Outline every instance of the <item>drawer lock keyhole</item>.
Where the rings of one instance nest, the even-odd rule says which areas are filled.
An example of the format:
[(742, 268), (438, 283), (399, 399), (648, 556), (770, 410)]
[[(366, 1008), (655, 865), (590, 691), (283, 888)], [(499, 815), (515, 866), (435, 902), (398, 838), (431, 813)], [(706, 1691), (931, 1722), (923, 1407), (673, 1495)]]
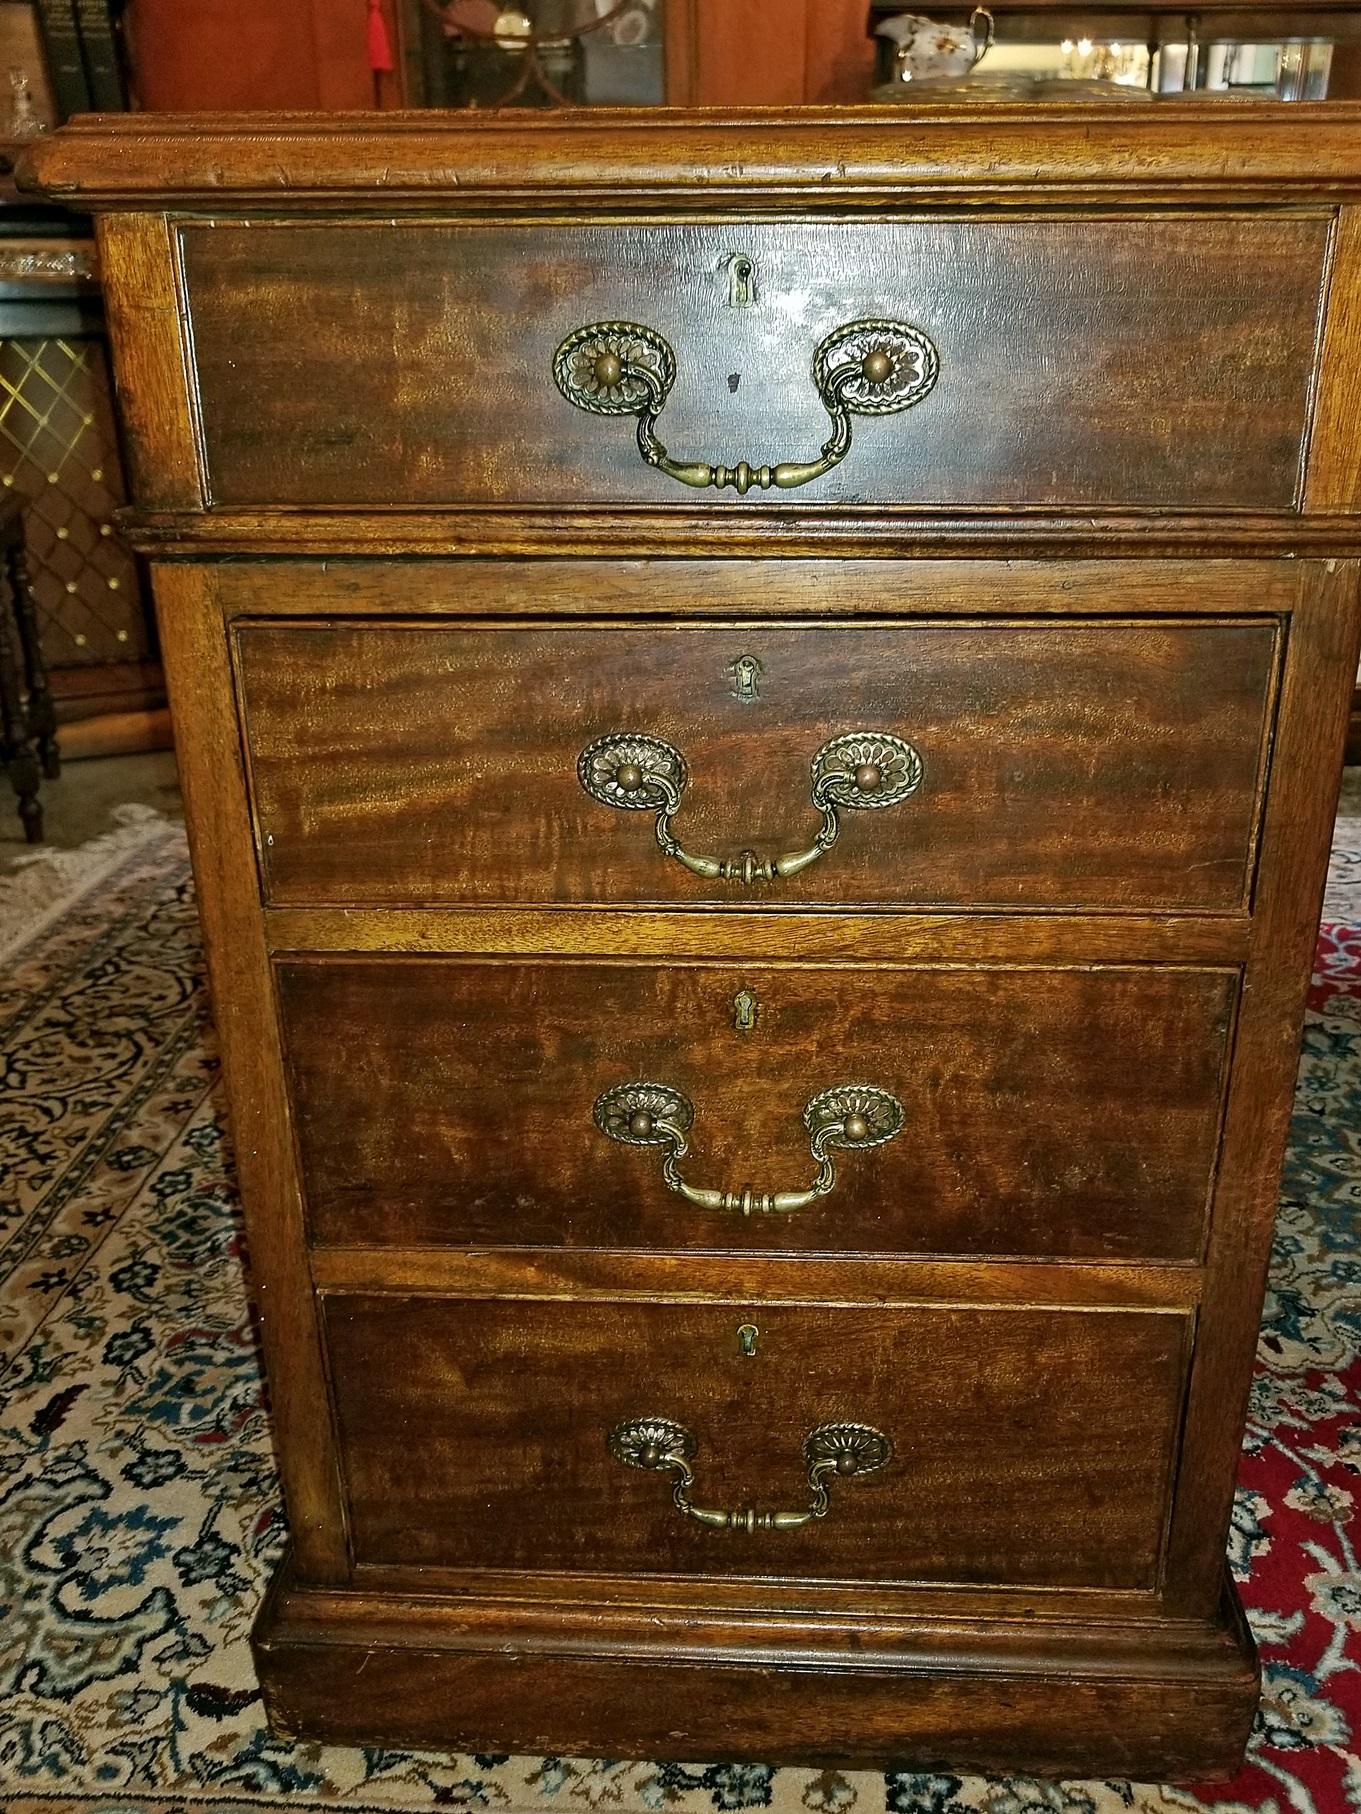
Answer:
[(735, 659), (729, 666), (732, 677), (732, 696), (743, 703), (755, 703), (760, 698), (760, 682), (764, 669), (758, 658), (749, 653)]
[(759, 1332), (757, 1327), (748, 1323), (739, 1327), (737, 1332), (740, 1352), (743, 1357), (756, 1357)]
[(755, 269), (753, 260), (748, 254), (738, 253), (730, 256), (726, 262), (728, 285), (727, 306), (738, 310), (753, 307), (756, 297)]

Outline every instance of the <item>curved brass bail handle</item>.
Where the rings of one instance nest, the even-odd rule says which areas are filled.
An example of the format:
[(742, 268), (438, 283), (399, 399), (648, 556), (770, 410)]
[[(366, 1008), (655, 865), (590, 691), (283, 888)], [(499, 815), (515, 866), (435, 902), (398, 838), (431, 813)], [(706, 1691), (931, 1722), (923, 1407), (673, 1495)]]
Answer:
[(558, 346), (553, 363), (554, 380), (567, 401), (591, 414), (636, 416), (638, 450), (645, 463), (690, 488), (733, 488), (742, 496), (752, 489), (793, 489), (817, 479), (839, 465), (852, 448), (851, 415), (886, 415), (906, 410), (922, 400), (935, 387), (940, 360), (933, 342), (919, 328), (891, 318), (864, 318), (840, 325), (817, 346), (812, 362), (812, 379), (832, 426), (816, 460), (754, 465), (744, 458), (732, 466), (673, 459), (655, 431), (676, 377), (676, 354), (663, 336), (643, 324), (621, 321), (594, 323), (575, 330)]
[(688, 764), (679, 750), (660, 739), (638, 732), (609, 733), (587, 746), (578, 759), (578, 777), (584, 790), (600, 803), (620, 809), (652, 811), (656, 816), (655, 835), (661, 852), (701, 878), (753, 885), (793, 876), (820, 859), (834, 845), (840, 830), (839, 809), (872, 809), (893, 806), (917, 791), (925, 774), (921, 756), (909, 742), (887, 732), (856, 731), (831, 739), (816, 752), (811, 767), (811, 801), (823, 818), (813, 841), (807, 847), (768, 858), (746, 848), (731, 856), (712, 856), (686, 851), (674, 834), (673, 821), (689, 778)]
[(788, 461), (755, 466), (743, 458), (732, 467), (696, 461), (675, 461), (656, 433), (656, 424), (667, 397), (656, 375), (644, 366), (633, 368), (650, 393), (650, 405), (639, 414), (637, 434), (638, 449), (644, 462), (677, 482), (693, 488), (735, 489), (743, 497), (750, 489), (794, 489), (815, 480), (839, 465), (849, 452), (852, 444), (851, 414), (844, 398), (856, 376), (856, 366), (847, 364), (828, 376), (819, 393), (833, 426), (815, 461)]
[(689, 1519), (714, 1528), (746, 1531), (796, 1529), (826, 1515), (830, 1504), (828, 1486), (831, 1479), (850, 1479), (880, 1470), (893, 1458), (893, 1446), (888, 1437), (872, 1426), (851, 1422), (820, 1424), (806, 1436), (802, 1450), (810, 1499), (807, 1507), (789, 1511), (764, 1511), (746, 1507), (728, 1510), (695, 1505), (690, 1495), (696, 1479), (690, 1464), (699, 1446), (692, 1432), (674, 1419), (649, 1415), (624, 1421), (610, 1431), (605, 1441), (611, 1455), (627, 1467), (673, 1475), (672, 1496), (676, 1509)]
[(834, 1188), (836, 1181), (834, 1150), (864, 1150), (892, 1140), (904, 1126), (905, 1110), (898, 1098), (872, 1084), (839, 1084), (810, 1099), (802, 1114), (817, 1172), (812, 1184), (805, 1189), (762, 1192), (745, 1183), (738, 1191), (692, 1185), (680, 1174), (679, 1163), (689, 1153), (688, 1135), (695, 1113), (693, 1102), (671, 1086), (637, 1080), (609, 1088), (597, 1098), (592, 1114), (599, 1131), (623, 1144), (664, 1149), (662, 1176), (666, 1187), (702, 1209), (750, 1215), (791, 1213), (808, 1207)]

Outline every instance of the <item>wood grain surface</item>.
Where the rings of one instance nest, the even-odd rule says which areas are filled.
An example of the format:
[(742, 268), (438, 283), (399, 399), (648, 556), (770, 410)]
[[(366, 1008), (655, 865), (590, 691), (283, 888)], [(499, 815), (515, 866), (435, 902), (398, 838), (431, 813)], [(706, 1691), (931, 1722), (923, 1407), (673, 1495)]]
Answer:
[(18, 176), (72, 206), (296, 213), (330, 210), (429, 213), (432, 208), (587, 214), (653, 208), (742, 218), (774, 204), (804, 213), (877, 212), (896, 205), (1060, 202), (1064, 206), (1312, 204), (1361, 193), (1361, 107), (1333, 102), (1226, 109), (1216, 97), (1106, 110), (1083, 104), (932, 103), (889, 107), (714, 110), (653, 115), (596, 108), (538, 116), (531, 110), (318, 115), (206, 114), (110, 117), (75, 122), (29, 149)]
[(1334, 510), (1355, 511), (1361, 504), (1361, 439), (1356, 430), (1361, 409), (1361, 389), (1354, 359), (1348, 351), (1361, 335), (1361, 208), (1347, 207), (1338, 211), (1330, 251), (1328, 298), (1306, 478), (1305, 505), (1310, 512)]
[[(630, 1606), (628, 1578), (601, 1579), (570, 1600), (560, 1575), (551, 1596), (510, 1596), (505, 1577), (487, 1577), (484, 1591), (415, 1598), (400, 1586), (331, 1593), (298, 1585), (285, 1570), (271, 1589), (255, 1631), (273, 1730), (332, 1739), (475, 1748), (488, 1733), (500, 1747), (535, 1754), (584, 1755), (600, 1730), (618, 1733), (622, 1752), (640, 1757), (694, 1757), (721, 1730), (733, 1758), (902, 1769), (906, 1758), (934, 1770), (943, 1758), (959, 1769), (1105, 1775), (1148, 1781), (1218, 1781), (1237, 1766), (1257, 1704), (1256, 1670), (1246, 1623), (1227, 1582), (1214, 1620), (1195, 1628), (1094, 1612), (1106, 1597), (1084, 1593), (1087, 1612), (1035, 1619), (1033, 1589), (1009, 1621), (971, 1610), (969, 1590), (955, 1589), (952, 1609), (898, 1623), (883, 1616), (892, 1587), (847, 1590), (842, 1616), (751, 1611), (763, 1584), (748, 1579), (717, 1626), (704, 1605), (724, 1584), (687, 1582), (685, 1598), (665, 1604), (669, 1584), (650, 1577), (642, 1603)], [(786, 1602), (808, 1597), (808, 1588), (786, 1581), (778, 1590)], [(798, 1658), (795, 1667), (771, 1667), (776, 1653)]]
[[(1034, 1255), (1190, 1260), (1199, 1258), (1217, 1152), (1221, 1096), (1238, 981), (1231, 971), (1159, 969), (945, 969), (335, 960), (281, 962), (277, 977), (312, 1237), (329, 1245), (607, 1246), (705, 1250)], [(817, 1173), (802, 1115), (809, 1098), (839, 1083), (871, 1083), (897, 1096), (907, 1112), (903, 1132), (882, 1146), (838, 1155), (835, 1190), (798, 1213), (749, 1217), (697, 1207), (663, 1187), (660, 1151), (611, 1142), (592, 1121), (593, 1102), (605, 1088), (634, 1080), (666, 1083), (692, 1100), (696, 1114), (683, 1174), (690, 1183), (721, 1189), (803, 1190)], [(755, 998), (755, 1027), (736, 1031), (734, 998), (743, 991)]]
[(1189, 512), (1103, 510), (975, 511), (898, 506), (854, 507), (788, 501), (745, 511), (707, 509), (696, 504), (559, 508), (449, 506), (414, 512), (392, 507), (340, 511), (327, 507), (250, 507), (203, 510), (132, 510), (123, 518), (126, 537), (137, 551), (161, 557), (457, 558), (562, 558), (678, 561), (698, 556), (724, 560), (985, 561), (1004, 573), (1007, 562), (1124, 560), (1137, 570), (1158, 559), (1169, 565), (1232, 558), (1285, 562), (1361, 558), (1361, 514), (1354, 512), (1235, 511)]
[[(352, 1543), (358, 1561), (654, 1572), (879, 1580), (923, 1579), (1152, 1588), (1156, 1581), (1190, 1331), (1184, 1313), (943, 1308), (906, 1310), (558, 1303), (504, 1305), (433, 1298), (327, 1297), (324, 1320), (346, 1466)], [(608, 1454), (605, 1437), (620, 1420), (658, 1413), (681, 1421), (696, 1435), (697, 1504), (798, 1509), (806, 1500), (801, 1443), (812, 1428), (837, 1418), (873, 1425), (891, 1438), (896, 1456), (880, 1473), (833, 1485), (829, 1515), (802, 1530), (745, 1533), (710, 1530), (678, 1515), (665, 1477), (626, 1467)], [(749, 1321), (760, 1329), (756, 1356), (741, 1354), (736, 1330)]]
[[(204, 581), (231, 623), (254, 619), (547, 619), (563, 630), (586, 618), (649, 628), (654, 620), (691, 619), (701, 611), (725, 620), (942, 618), (946, 619), (1288, 617), (1321, 568), (1280, 554), (1283, 531), (1279, 521), (1273, 526), (1274, 558), (1004, 560), (935, 558), (732, 558), (720, 553), (683, 557), (493, 559), (460, 545), (445, 551), (459, 557), (387, 559), (353, 553), (345, 559), (235, 559), (204, 562)], [(371, 518), (332, 516), (351, 535), (368, 535)], [(774, 524), (758, 525), (767, 548), (784, 553)], [(298, 512), (280, 512), (275, 526), (288, 522), (297, 536)], [(435, 534), (440, 518), (426, 516), (426, 533)], [(721, 536), (723, 526), (710, 517), (710, 535)]]
[[(729, 226), (402, 226), (373, 221), (185, 228), (182, 243), (211, 490), (217, 504), (684, 503), (695, 495), (641, 462), (631, 420), (587, 415), (561, 397), (551, 375), (557, 345), (588, 322), (637, 321), (660, 332), (674, 348), (678, 373), (659, 431), (675, 456), (729, 465), (814, 459), (830, 428), (810, 375), (814, 349), (834, 328), (869, 316), (907, 320), (936, 344), (941, 371), (933, 392), (905, 414), (855, 418), (853, 448), (841, 466), (796, 496), (821, 501), (977, 506), (1291, 506), (1298, 488), (1328, 235), (1326, 219), (1231, 217), (744, 224), (736, 247)], [(727, 264), (737, 249), (754, 263), (755, 302), (730, 308)], [(728, 493), (715, 508), (764, 508)]]
[(740, 1298), (779, 1304), (906, 1305), (965, 1303), (1041, 1306), (1192, 1309), (1199, 1305), (1205, 1270), (1183, 1262), (1110, 1262), (1069, 1258), (1009, 1260), (990, 1255), (959, 1259), (785, 1251), (774, 1255), (680, 1249), (667, 1251), (578, 1248), (561, 1243), (547, 1247), (312, 1246), (308, 1258), (312, 1280), (322, 1290), (406, 1295), (423, 1291), (456, 1298), (725, 1301)]
[(207, 500), (198, 441), (195, 391), (186, 337), (186, 311), (182, 300), (177, 237), (168, 223), (156, 217), (102, 217), (97, 223), (100, 265), (120, 415), (130, 465), (133, 494), (141, 507), (201, 509)]
[(232, 705), (228, 644), (202, 568), (182, 567), (158, 573), (155, 582), (167, 682), (178, 735), (177, 754), (214, 1017), (232, 1116), (235, 1158), (252, 1254), (250, 1281), (255, 1320), (271, 1382), (271, 1406), (295, 1567), (300, 1580), (344, 1580), (349, 1566), (340, 1495), (339, 1464), (331, 1421), (317, 1410), (327, 1402), (324, 1366), (305, 1256), (305, 1238), (280, 1041), (254, 878), (240, 855), (249, 848), (249, 811), (241, 745)]
[(740, 914), (604, 913), (593, 907), (489, 908), (281, 908), (266, 911), (266, 937), (272, 949), (282, 953), (298, 952), (445, 954), (472, 951), (496, 955), (762, 960), (768, 958), (821, 961), (954, 962), (969, 965), (1122, 962), (1232, 963), (1246, 957), (1252, 941), (1251, 913), (1212, 915), (1153, 913), (1076, 915), (1008, 910), (869, 914), (855, 910), (797, 914), (755, 907)]
[(1169, 1588), (1179, 1603), (1204, 1613), (1211, 1607), (1211, 1577), (1226, 1543), (1278, 1206), (1281, 1171), (1292, 1114), (1301, 1040), (1341, 776), (1341, 762), (1361, 640), (1355, 567), (1340, 567), (1317, 575), (1294, 617), (1280, 705), (1250, 960), (1247, 968), (1226, 1108), (1224, 1143), (1205, 1277), (1205, 1301), (1187, 1417), (1185, 1466), (1175, 1509), (1169, 1565)]
[[(237, 633), (238, 666), (267, 898), (274, 904), (587, 901), (601, 904), (924, 905), (1235, 909), (1246, 902), (1275, 658), (1274, 629), (1253, 623), (1036, 624), (1015, 621), (974, 626), (531, 628), (348, 625), (244, 625)], [(801, 874), (756, 887), (696, 877), (657, 850), (651, 813), (613, 809), (586, 794), (576, 772), (581, 751), (610, 732), (640, 731), (679, 748), (691, 770), (675, 831), (688, 850), (727, 857), (750, 847), (769, 855), (805, 847), (820, 824), (810, 800), (810, 761), (824, 741), (855, 730), (885, 730), (913, 744), (925, 768), (920, 790), (893, 807), (846, 812), (834, 849)], [(752, 654), (764, 671), (757, 702), (734, 697), (733, 662)]]

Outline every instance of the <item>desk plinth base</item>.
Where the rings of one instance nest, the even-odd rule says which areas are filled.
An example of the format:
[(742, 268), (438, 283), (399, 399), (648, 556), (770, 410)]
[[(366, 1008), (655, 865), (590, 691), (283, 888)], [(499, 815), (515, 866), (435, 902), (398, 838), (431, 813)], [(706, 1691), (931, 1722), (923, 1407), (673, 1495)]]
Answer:
[(869, 1588), (861, 1612), (844, 1603), (836, 1616), (802, 1607), (733, 1611), (730, 1583), (722, 1605), (706, 1602), (703, 1582), (678, 1599), (673, 1581), (658, 1605), (632, 1585), (615, 1600), (564, 1585), (560, 1599), (521, 1597), (508, 1579), (460, 1596), (301, 1585), (284, 1564), (261, 1611), (252, 1640), (270, 1721), (276, 1732), (337, 1743), (440, 1750), (898, 1768), (1189, 1781), (1227, 1777), (1240, 1763), (1259, 1695), (1257, 1660), (1237, 1596), (1226, 1580), (1219, 1617), (1211, 1624), (884, 1616)]

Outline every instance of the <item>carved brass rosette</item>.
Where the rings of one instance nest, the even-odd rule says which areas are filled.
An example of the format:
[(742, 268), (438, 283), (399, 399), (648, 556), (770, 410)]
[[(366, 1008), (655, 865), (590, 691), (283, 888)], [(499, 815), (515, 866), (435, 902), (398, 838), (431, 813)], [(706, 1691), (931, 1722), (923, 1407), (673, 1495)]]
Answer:
[(604, 735), (583, 749), (577, 763), (578, 778), (585, 791), (601, 803), (623, 809), (652, 811), (674, 810), (690, 776), (683, 754), (667, 743), (642, 733)]
[(607, 1445), (612, 1456), (623, 1464), (639, 1469), (654, 1470), (666, 1466), (673, 1456), (691, 1460), (696, 1452), (697, 1442), (692, 1432), (675, 1420), (663, 1417), (640, 1417), (617, 1426), (607, 1436)]
[(922, 400), (934, 388), (939, 372), (939, 356), (931, 339), (913, 326), (889, 319), (865, 318), (843, 325), (820, 342), (813, 359), (813, 377), (820, 394), (834, 391), (852, 412), (865, 415), (886, 415), (906, 410)]
[(905, 1111), (901, 1102), (888, 1092), (872, 1085), (854, 1084), (836, 1086), (820, 1093), (807, 1104), (803, 1116), (804, 1125), (812, 1136), (823, 1135), (825, 1144), (852, 1150), (866, 1149), (888, 1142), (901, 1131), (905, 1121)]
[(835, 1422), (822, 1425), (810, 1432), (804, 1443), (804, 1457), (810, 1469), (830, 1466), (832, 1471), (842, 1476), (871, 1473), (885, 1467), (893, 1456), (892, 1444), (884, 1434), (871, 1426), (852, 1422)]
[(674, 351), (661, 335), (639, 323), (605, 322), (586, 326), (569, 335), (557, 349), (553, 369), (555, 381), (564, 397), (578, 408), (600, 415), (637, 415), (650, 408), (660, 410), (675, 381), (676, 367)]
[(694, 1105), (681, 1093), (667, 1086), (645, 1082), (635, 1082), (614, 1086), (601, 1094), (594, 1105), (593, 1116), (597, 1127), (610, 1138), (625, 1144), (644, 1146), (664, 1146), (673, 1139), (671, 1130), (688, 1131), (694, 1119)]
[(831, 801), (838, 805), (859, 810), (893, 806), (919, 790), (925, 769), (918, 751), (907, 741), (886, 732), (857, 731), (841, 735), (820, 747), (812, 762), (814, 802)]

